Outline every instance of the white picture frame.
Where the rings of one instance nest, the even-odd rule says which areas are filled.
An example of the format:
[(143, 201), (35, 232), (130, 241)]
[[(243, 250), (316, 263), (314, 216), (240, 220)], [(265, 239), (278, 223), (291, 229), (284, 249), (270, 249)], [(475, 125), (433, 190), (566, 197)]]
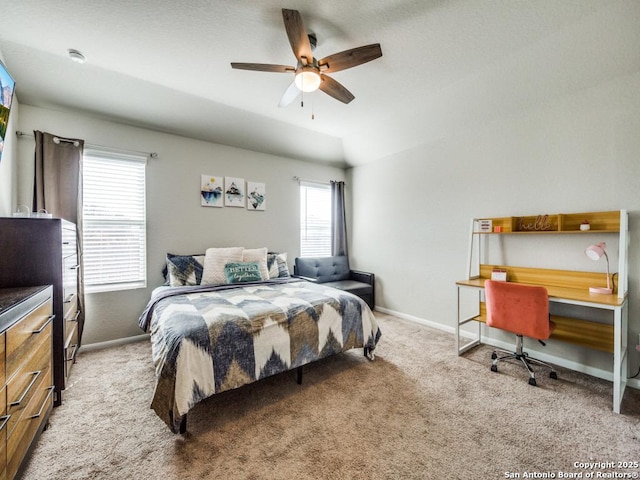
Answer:
[(243, 178), (235, 177), (225, 177), (224, 182), (224, 205), (230, 207), (245, 207), (245, 181)]
[(201, 174), (200, 191), (201, 206), (214, 207), (224, 207), (223, 201), (224, 199), (223, 192), (223, 177), (212, 175)]
[(263, 183), (247, 181), (247, 193), (246, 195), (247, 209), (251, 211), (266, 211), (266, 185)]

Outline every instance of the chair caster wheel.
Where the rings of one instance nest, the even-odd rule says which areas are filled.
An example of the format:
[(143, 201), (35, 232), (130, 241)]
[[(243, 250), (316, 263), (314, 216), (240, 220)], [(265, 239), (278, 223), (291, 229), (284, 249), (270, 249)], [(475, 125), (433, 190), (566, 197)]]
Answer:
[(491, 365), (491, 367), (490, 368), (492, 372), (497, 372), (498, 370), (496, 365)]
[(528, 385), (537, 386), (537, 384), (535, 378), (530, 378), (528, 382), (530, 384)]
[(497, 358), (497, 353), (495, 352), (493, 352), (491, 356), (491, 359), (494, 360)]
[(558, 377), (556, 372), (555, 371), (551, 371), (550, 374), (550, 378), (555, 379), (559, 378)]

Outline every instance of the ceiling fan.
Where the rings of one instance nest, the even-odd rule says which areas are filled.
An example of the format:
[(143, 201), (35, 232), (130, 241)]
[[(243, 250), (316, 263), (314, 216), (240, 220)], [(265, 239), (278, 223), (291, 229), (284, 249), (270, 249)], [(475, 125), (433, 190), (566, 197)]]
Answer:
[(296, 67), (283, 65), (252, 63), (231, 63), (232, 68), (257, 71), (284, 73), (295, 73), (294, 81), (285, 92), (279, 103), (280, 108), (286, 106), (295, 100), (300, 91), (311, 92), (319, 89), (330, 96), (346, 104), (355, 99), (354, 95), (341, 84), (326, 74), (340, 71), (366, 63), (382, 56), (380, 44), (372, 44), (351, 49), (330, 55), (319, 60), (313, 57), (313, 48), (315, 48), (315, 35), (307, 33), (300, 13), (296, 10), (282, 9), (285, 29), (294, 54), (297, 60)]

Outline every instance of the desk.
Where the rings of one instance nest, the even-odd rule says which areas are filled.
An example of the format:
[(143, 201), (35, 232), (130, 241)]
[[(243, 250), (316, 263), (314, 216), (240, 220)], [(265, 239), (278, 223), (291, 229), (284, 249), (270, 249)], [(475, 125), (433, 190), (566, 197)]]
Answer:
[[(509, 271), (509, 278), (520, 280), (519, 283), (544, 286), (548, 292), (550, 302), (567, 304), (611, 311), (614, 318), (611, 325), (566, 317), (551, 316), (558, 326), (552, 338), (613, 353), (613, 411), (620, 414), (620, 406), (627, 381), (627, 330), (628, 318), (627, 295), (620, 299), (616, 293), (609, 295), (591, 294), (583, 282), (588, 273), (554, 270), (532, 269), (517, 267), (506, 267)], [(490, 267), (481, 268), (481, 277), (456, 282), (457, 294), (456, 348), (458, 356), (481, 343), (481, 325), (486, 319), (482, 295), (484, 283), (490, 276)], [(478, 310), (474, 315), (461, 319), (461, 303), (460, 294), (462, 289), (472, 289), (478, 292)], [(473, 321), (478, 325), (477, 338), (461, 346), (460, 326)], [(523, 282), (518, 277), (528, 280)]]

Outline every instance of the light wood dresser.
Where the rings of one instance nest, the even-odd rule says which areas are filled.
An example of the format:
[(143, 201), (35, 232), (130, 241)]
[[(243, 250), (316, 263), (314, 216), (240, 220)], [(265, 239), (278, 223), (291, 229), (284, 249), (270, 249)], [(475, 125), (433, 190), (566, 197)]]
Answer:
[(25, 461), (39, 435), (45, 429), (53, 404), (53, 396), (54, 390), (52, 368), (53, 297), (52, 286), (5, 288), (0, 290), (0, 479), (13, 480), (25, 465)]

